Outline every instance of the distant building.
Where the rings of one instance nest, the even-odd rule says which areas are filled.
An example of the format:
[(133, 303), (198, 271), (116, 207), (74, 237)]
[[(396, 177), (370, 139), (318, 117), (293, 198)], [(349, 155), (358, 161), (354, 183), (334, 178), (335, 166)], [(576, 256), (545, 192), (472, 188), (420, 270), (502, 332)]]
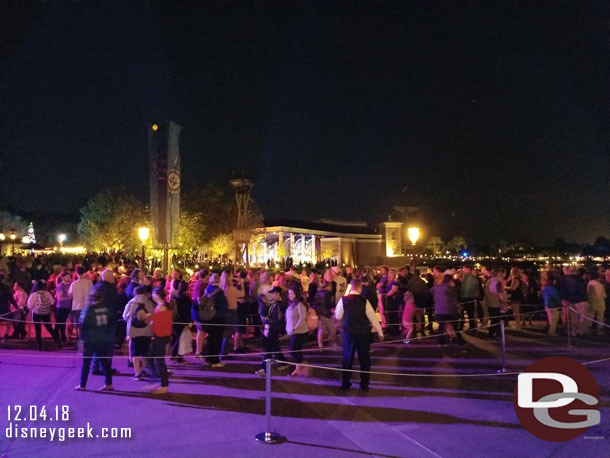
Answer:
[(376, 228), (368, 226), (365, 222), (343, 221), (324, 219), (311, 222), (284, 219), (264, 220), (264, 227), (255, 231), (259, 236), (258, 241), (250, 246), (250, 264), (259, 264), (278, 263), (287, 258), (294, 264), (314, 264), (325, 261), (334, 265), (359, 266), (384, 264), (390, 258), (402, 256), (403, 223), (390, 221), (382, 223)]

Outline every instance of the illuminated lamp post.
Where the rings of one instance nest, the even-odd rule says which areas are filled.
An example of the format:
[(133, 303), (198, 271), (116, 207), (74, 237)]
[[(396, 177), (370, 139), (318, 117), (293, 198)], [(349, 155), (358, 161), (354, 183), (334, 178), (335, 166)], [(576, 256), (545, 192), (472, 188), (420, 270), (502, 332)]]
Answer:
[(15, 246), (16, 232), (14, 228), (12, 228), (9, 233), (9, 238), (11, 239), (12, 243), (12, 250), (11, 254), (14, 255)]
[[(409, 227), (407, 230), (409, 240), (411, 241), (413, 247), (414, 246), (415, 246), (420, 236), (420, 229), (417, 227)], [(413, 250), (412, 252), (412, 258), (411, 263), (415, 268), (415, 258)]]
[(141, 248), (142, 252), (141, 254), (142, 258), (142, 269), (145, 270), (145, 263), (146, 265), (145, 258), (145, 244), (149, 237), (149, 228), (147, 227), (140, 227), (138, 230), (139, 239), (141, 240), (142, 244)]
[(2, 244), (5, 240), (6, 237), (3, 231), (1, 231), (0, 234), (0, 257), (2, 253)]
[(63, 247), (63, 245), (67, 238), (66, 234), (64, 233), (62, 233), (58, 235), (58, 239), (60, 246), (60, 251)]

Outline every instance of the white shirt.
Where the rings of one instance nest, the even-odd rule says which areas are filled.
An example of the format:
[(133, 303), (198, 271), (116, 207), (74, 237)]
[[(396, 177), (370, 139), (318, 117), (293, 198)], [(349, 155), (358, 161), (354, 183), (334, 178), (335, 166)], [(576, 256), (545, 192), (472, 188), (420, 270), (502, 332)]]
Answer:
[(333, 280), (336, 284), (336, 287), (335, 302), (338, 303), (340, 299), (344, 296), (347, 288), (347, 282), (346, 278), (340, 275), (336, 275)]
[[(366, 300), (365, 312), (368, 319), (375, 332), (379, 335), (380, 339), (383, 339), (383, 332), (380, 324), (370, 302)], [(335, 318), (340, 321), (344, 315), (344, 310), (342, 297), (338, 302), (335, 308)]]
[(69, 290), (69, 294), (73, 295), (72, 304), (72, 310), (75, 311), (83, 310), (85, 307), (87, 298), (91, 289), (92, 289), (93, 285), (92, 281), (86, 276), (85, 276), (71, 283)]

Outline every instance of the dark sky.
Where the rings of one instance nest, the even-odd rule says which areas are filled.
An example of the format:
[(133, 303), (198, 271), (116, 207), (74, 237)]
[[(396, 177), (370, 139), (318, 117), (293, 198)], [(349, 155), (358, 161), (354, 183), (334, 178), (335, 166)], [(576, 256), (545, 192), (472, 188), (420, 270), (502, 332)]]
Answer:
[(99, 189), (114, 184), (124, 185), (143, 199), (147, 198), (147, 121), (170, 118), (182, 125), (181, 147), (184, 190), (211, 182), (224, 183), (234, 171), (244, 169), (256, 178), (255, 196), (265, 216), (305, 219), (329, 217), (377, 222), (386, 218), (393, 205), (421, 205), (433, 232), (481, 241), (530, 239), (544, 243), (558, 238), (592, 242), (597, 235), (610, 236), (609, 10), (607, 2), (406, 2), (219, 2), (2, 2), (0, 21), (0, 151), (1, 157), (0, 204), (17, 209), (74, 212)]

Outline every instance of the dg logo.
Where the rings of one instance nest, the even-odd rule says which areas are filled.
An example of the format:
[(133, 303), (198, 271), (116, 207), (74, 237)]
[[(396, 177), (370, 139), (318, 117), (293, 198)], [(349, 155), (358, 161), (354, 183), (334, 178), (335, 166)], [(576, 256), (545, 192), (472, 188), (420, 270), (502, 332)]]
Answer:
[(540, 360), (527, 367), (523, 373), (519, 374), (514, 396), (515, 411), (521, 423), (531, 434), (545, 441), (562, 442), (576, 438), (589, 428), (600, 423), (599, 400), (600, 402), (599, 388), (591, 372), (581, 364), (572, 359), (564, 357), (549, 357)]

